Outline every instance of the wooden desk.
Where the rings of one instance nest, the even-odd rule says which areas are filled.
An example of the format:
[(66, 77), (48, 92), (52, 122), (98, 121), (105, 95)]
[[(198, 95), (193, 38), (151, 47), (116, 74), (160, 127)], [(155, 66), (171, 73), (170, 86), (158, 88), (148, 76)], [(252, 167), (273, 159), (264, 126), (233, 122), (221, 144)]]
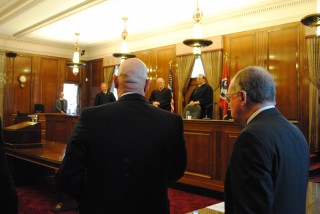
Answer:
[(237, 124), (232, 121), (220, 120), (198, 120), (184, 120), (184, 136), (187, 152), (187, 166), (184, 177), (179, 180), (179, 182), (212, 190), (222, 192), (224, 191), (224, 179), (228, 161), (232, 151), (235, 142), (242, 128)]
[[(44, 139), (50, 141), (65, 143), (67, 143), (72, 131), (73, 127), (77, 121), (79, 117), (79, 115), (75, 115), (56, 113), (36, 113), (34, 114), (38, 116), (38, 121), (41, 125), (42, 128), (41, 133), (41, 139)], [(10, 125), (26, 121), (31, 121), (31, 118), (27, 117), (33, 113), (27, 114), (29, 113), (20, 114), (12, 114), (11, 117), (12, 124), (10, 124)]]
[(46, 142), (46, 143), (41, 146), (43, 147), (29, 148), (20, 148), (16, 149), (14, 148), (6, 147), (6, 153), (8, 157), (12, 157), (42, 166), (52, 169), (57, 170), (59, 167), (64, 156), (66, 145), (67, 144), (60, 143)]
[(6, 152), (11, 170), (12, 176), (16, 186), (24, 185), (28, 185), (45, 181), (51, 182), (60, 166), (65, 153), (66, 144), (60, 143), (47, 142), (41, 146), (43, 147), (25, 148), (12, 148), (6, 147)]
[(74, 115), (55, 113), (47, 113), (45, 114), (46, 132), (46, 140), (51, 141), (65, 143), (67, 143), (72, 131), (74, 126), (76, 123), (79, 117), (78, 115)]

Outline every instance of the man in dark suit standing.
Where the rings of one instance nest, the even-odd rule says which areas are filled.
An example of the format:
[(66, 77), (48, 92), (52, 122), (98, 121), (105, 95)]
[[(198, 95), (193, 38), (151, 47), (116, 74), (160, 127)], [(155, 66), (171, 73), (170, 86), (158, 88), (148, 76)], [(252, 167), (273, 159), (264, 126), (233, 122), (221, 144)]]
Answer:
[(18, 214), (18, 199), (16, 191), (13, 182), (9, 169), (8, 162), (5, 153), (5, 152), (2, 129), (2, 122), (0, 117), (0, 213), (17, 214)]
[(80, 202), (79, 207), (81, 213), (110, 213), (114, 214), (133, 213), (153, 213), (163, 214), (170, 213), (167, 192), (167, 180), (176, 180), (183, 176), (186, 165), (186, 153), (183, 135), (183, 121), (179, 115), (164, 111), (149, 104), (144, 96), (149, 84), (147, 77), (147, 68), (143, 62), (136, 58), (126, 59), (120, 66), (118, 76), (114, 77), (115, 85), (118, 89), (119, 101), (105, 105), (83, 109), (71, 136), (56, 180), (57, 187)]
[(159, 78), (156, 80), (157, 88), (158, 89), (153, 90), (149, 98), (149, 102), (154, 106), (169, 111), (171, 111), (171, 104), (170, 106), (172, 96), (171, 94), (171, 90), (167, 88), (163, 87), (165, 86), (165, 82), (163, 78)]
[(96, 106), (116, 101), (116, 99), (114, 95), (111, 91), (108, 91), (108, 84), (104, 83), (102, 83), (101, 86), (101, 92), (96, 95), (94, 102), (94, 106)]
[(252, 66), (239, 71), (231, 81), (226, 98), (229, 103), (231, 111), (231, 115), (240, 125), (245, 126), (235, 143), (229, 164), (227, 170), (225, 181), (225, 214), (249, 213), (270, 214), (282, 214), (287, 213), (304, 214), (306, 211), (306, 197), (309, 167), (309, 152), (307, 143), (303, 135), (300, 130), (286, 119), (275, 107), (276, 88), (273, 78), (268, 71), (261, 67)]

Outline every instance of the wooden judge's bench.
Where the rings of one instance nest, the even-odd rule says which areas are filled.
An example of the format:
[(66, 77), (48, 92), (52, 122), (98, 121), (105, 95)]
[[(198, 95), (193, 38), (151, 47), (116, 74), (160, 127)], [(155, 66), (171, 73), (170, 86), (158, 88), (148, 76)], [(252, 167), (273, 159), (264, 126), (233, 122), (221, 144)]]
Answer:
[[(227, 121), (223, 120), (201, 120), (194, 119), (192, 120), (184, 120), (184, 136), (187, 152), (187, 166), (184, 177), (178, 181), (181, 183), (217, 191), (223, 192), (224, 188), (224, 181), (227, 165), (229, 159), (235, 142), (242, 128), (237, 124), (231, 120)], [(42, 148), (42, 152), (37, 151), (37, 148), (33, 149), (10, 149), (9, 153), (15, 157), (22, 156), (26, 159), (30, 158), (34, 162), (38, 155), (43, 157), (39, 157), (40, 166), (45, 158), (45, 165), (50, 165), (50, 160), (52, 163), (51, 168), (57, 169), (57, 163), (60, 163), (64, 154), (65, 146), (74, 126), (78, 119), (78, 115), (72, 115), (52, 113), (39, 114), (38, 122), (41, 124)], [(56, 154), (54, 155), (49, 154), (51, 150)], [(61, 146), (54, 146), (59, 143)]]
[[(213, 120), (194, 120), (184, 120), (184, 135), (187, 151), (187, 168), (184, 177), (179, 180), (180, 183), (191, 185), (217, 191), (223, 192), (224, 184), (224, 179), (227, 163), (236, 139), (242, 129), (237, 124), (231, 121)], [(73, 115), (54, 113), (40, 113), (38, 116), (38, 121), (41, 126), (42, 151), (38, 148), (31, 149), (29, 148), (21, 148), (17, 149), (10, 147), (7, 154), (16, 157), (22, 157), (27, 161), (31, 161), (36, 164), (54, 169), (57, 169), (57, 163), (60, 163), (64, 154), (65, 146), (61, 146), (61, 144), (66, 144), (74, 126), (78, 119), (78, 115)], [(21, 115), (15, 115), (14, 122), (21, 122), (22, 118)], [(51, 149), (55, 155), (50, 155)], [(39, 156), (39, 161), (36, 163), (37, 156)], [(60, 144), (58, 147), (54, 145)], [(59, 150), (61, 154), (59, 156)]]
[(12, 124), (16, 124), (27, 121), (32, 121), (31, 116), (36, 115), (37, 117), (37, 122), (41, 124), (41, 139), (44, 140), (58, 142), (63, 143), (67, 143), (68, 139), (71, 134), (73, 127), (77, 121), (79, 116), (79, 115), (64, 114), (58, 113), (41, 113), (31, 114), (23, 113), (20, 113), (16, 114), (12, 114), (11, 118)]

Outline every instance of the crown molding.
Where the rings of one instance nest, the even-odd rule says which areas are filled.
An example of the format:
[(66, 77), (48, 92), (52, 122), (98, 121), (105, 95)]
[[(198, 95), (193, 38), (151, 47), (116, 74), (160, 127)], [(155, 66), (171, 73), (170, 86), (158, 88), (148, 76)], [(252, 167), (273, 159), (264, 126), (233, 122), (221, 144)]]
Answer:
[[(249, 8), (239, 11), (234, 11), (228, 14), (219, 14), (209, 17), (204, 17), (202, 25), (203, 31), (203, 38), (207, 38), (215, 36), (220, 36), (233, 33), (273, 26), (283, 24), (295, 22), (300, 22), (301, 18), (316, 11), (316, 0), (301, 0), (285, 1), (274, 1), (271, 3), (254, 8)], [(130, 52), (177, 44), (188, 38), (192, 35), (192, 21), (188, 22), (182, 22), (165, 29), (160, 29), (151, 33), (143, 33), (130, 36), (127, 40)], [(46, 42), (33, 41), (19, 38), (0, 35), (0, 48), (6, 50), (29, 53), (69, 58), (72, 56), (73, 46), (69, 45), (44, 43)], [(84, 47), (87, 53), (83, 57), (84, 60), (89, 60), (107, 57), (118, 51), (121, 41), (122, 40), (118, 39), (107, 43), (102, 43)]]

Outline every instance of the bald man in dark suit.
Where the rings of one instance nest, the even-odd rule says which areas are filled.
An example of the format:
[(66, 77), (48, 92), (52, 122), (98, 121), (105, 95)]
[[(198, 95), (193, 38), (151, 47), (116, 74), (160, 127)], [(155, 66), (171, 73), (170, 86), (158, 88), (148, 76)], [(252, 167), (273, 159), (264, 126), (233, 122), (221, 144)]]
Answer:
[(142, 213), (165, 214), (170, 213), (167, 191), (167, 181), (176, 180), (183, 176), (186, 165), (186, 153), (183, 135), (183, 122), (181, 116), (160, 109), (149, 104), (144, 96), (149, 84), (147, 77), (147, 69), (144, 63), (136, 57), (125, 61), (120, 65), (118, 75), (114, 79), (115, 85), (118, 89), (119, 101), (100, 106), (87, 108), (83, 110), (70, 138), (62, 164), (57, 176), (57, 187), (80, 202), (79, 209), (81, 213), (110, 213), (114, 214), (133, 213)]

